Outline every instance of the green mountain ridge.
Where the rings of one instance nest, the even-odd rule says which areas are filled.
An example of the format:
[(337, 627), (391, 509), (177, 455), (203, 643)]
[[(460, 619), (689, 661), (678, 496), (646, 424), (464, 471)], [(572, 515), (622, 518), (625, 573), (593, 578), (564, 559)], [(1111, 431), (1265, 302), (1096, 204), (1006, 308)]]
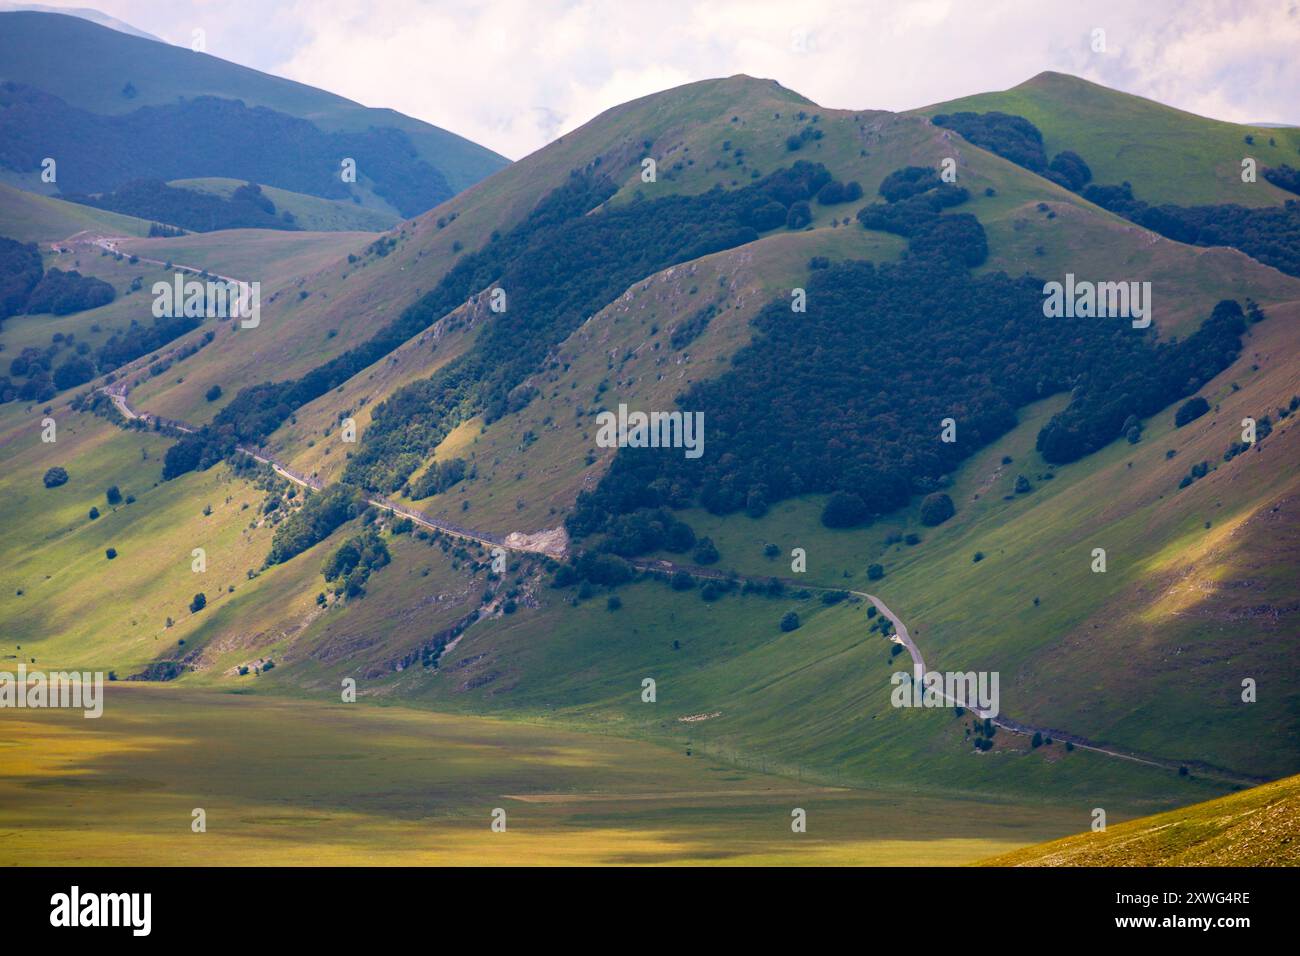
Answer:
[[(215, 327), (214, 342), (155, 376), (156, 354), (123, 370), (133, 408), (205, 425), (246, 386), (292, 380), (358, 346), (425, 297), (469, 255), (509, 245), (542, 200), (577, 176), (608, 179), (610, 198), (573, 218), (654, 216), (718, 187), (736, 191), (804, 160), (866, 192), (852, 204), (810, 202), (804, 226), (755, 228), (755, 237), (680, 262), (658, 261), (557, 324), (516, 408), (472, 408), (431, 448), (418, 447), (411, 481), (456, 458), (466, 462), (466, 478), (408, 504), (439, 520), (499, 536), (553, 532), (606, 473), (616, 452), (595, 447), (593, 416), (601, 406), (666, 407), (696, 384), (722, 380), (757, 334), (751, 320), (798, 288), (815, 289), (822, 261), (898, 262), (910, 238), (861, 227), (855, 215), (894, 170), (954, 157), (967, 200), (946, 213), (974, 216), (988, 241), (987, 274), (1153, 278), (1160, 288), (1157, 341), (1187, 340), (1222, 299), (1256, 300), (1268, 318), (1243, 327), (1241, 350), (1196, 382), (1208, 413), (1179, 427), (1171, 404), (1144, 418), (1138, 431), (1064, 465), (1043, 458), (1034, 439), (1070, 397), (1060, 390), (1017, 408), (1012, 426), (954, 465), (944, 486), (957, 514), (937, 527), (921, 521), (920, 497), (872, 522), (840, 530), (819, 520), (828, 496), (802, 493), (774, 501), (759, 517), (686, 506), (673, 511), (722, 555), (710, 568), (736, 587), (698, 577), (676, 591), (663, 575), (555, 587), (557, 562), (534, 552), (513, 551), (501, 573), (487, 548), (372, 515), (347, 519), (288, 561), (262, 566), (276, 534), (298, 525), (302, 491), (242, 459), (158, 481), (171, 437), (81, 412), (57, 397), (58, 447), (40, 443), (37, 408), (0, 407), (0, 442), (11, 455), (0, 514), (15, 530), (0, 570), (0, 618), (15, 623), (12, 641), (43, 664), (109, 667), (121, 674), (178, 674), (170, 693), (211, 688), (268, 698), (337, 699), (340, 679), (356, 678), (362, 700), (631, 738), (740, 768), (892, 795), (962, 796), (961, 820), (978, 818), (984, 801), (1012, 794), (1084, 830), (1090, 807), (1105, 805), (1115, 821), (1217, 796), (1233, 786), (1210, 770), (1277, 777), (1297, 770), (1293, 643), (1297, 480), (1293, 396), (1300, 395), (1300, 282), (1231, 249), (1193, 247), (1160, 237), (926, 120), (930, 112), (1014, 106), (975, 97), (912, 114), (823, 109), (770, 81), (742, 76), (696, 83), (620, 106), (382, 237), (221, 234), (123, 242), (123, 250), (273, 280), (261, 328), (247, 333), (207, 322), (174, 348)], [(493, 326), (531, 318), (493, 313), (487, 295), (503, 275), (530, 274), (539, 289), (573, 280), (574, 259), (547, 273), (513, 273), (504, 267), (442, 303), (400, 344), (285, 415), (264, 443), (279, 462), (333, 486), (360, 451), (340, 438), (349, 417), (363, 449), (382, 403), (475, 353)], [(1140, 195), (1159, 196), (1153, 171), (1166, 162), (1209, 202), (1234, 195), (1218, 168), (1232, 159), (1239, 127), (1222, 131), (1186, 166), (1178, 156), (1211, 122), (1173, 111), (1147, 133), (1143, 101), (1052, 75), (1018, 86), (1052, 152), (1077, 147), (1101, 182), (1132, 180)], [(999, 730), (989, 738), (969, 713), (891, 707), (895, 650), (860, 598), (821, 597), (840, 588), (879, 595), (905, 622), (930, 667), (1000, 671), (1005, 715), (1161, 761), (1154, 767)], [(392, 557), (346, 599), (321, 573), (343, 543), (376, 528)], [(1225, 458), (1245, 416), (1270, 417), (1273, 431), (1250, 452)], [(110, 483), (137, 497), (86, 520)], [(919, 369), (899, 356), (861, 390)], [(693, 566), (697, 556), (662, 549), (637, 558)], [(1248, 707), (1239, 697), (1243, 673), (1269, 689)], [(69, 471), (68, 484), (47, 490), (40, 478), (55, 463)], [(1069, 137), (1087, 123), (1097, 127), (1101, 152)], [(645, 676), (656, 678), (660, 701), (651, 708), (638, 696)], [(863, 310), (866, 349), (887, 324)], [(191, 548), (209, 551), (206, 578), (189, 570)], [(1107, 549), (1109, 570), (1091, 571), (1094, 546)], [(641, 179), (644, 156), (656, 158), (657, 182)], [(769, 589), (752, 585), (775, 577), (807, 583)], [(790, 569), (793, 550), (805, 551), (807, 571)], [(1146, 157), (1129, 172), (1113, 157)], [(1259, 201), (1282, 202), (1261, 180)], [(208, 606), (188, 611), (200, 587)]]
[[(361, 133), (373, 127), (397, 129), (411, 140), (419, 155), (444, 175), (453, 192), (460, 192), (509, 163), (506, 159), (454, 134), (387, 109), (372, 109), (312, 87), (233, 64), (211, 55), (130, 36), (75, 17), (44, 13), (0, 12), (0, 80), (28, 84), (61, 98), (74, 107), (102, 115), (124, 114), (146, 106), (166, 106), (208, 95), (243, 101), (249, 108), (263, 107), (308, 120), (326, 132)], [(129, 82), (133, 94), (122, 95)]]

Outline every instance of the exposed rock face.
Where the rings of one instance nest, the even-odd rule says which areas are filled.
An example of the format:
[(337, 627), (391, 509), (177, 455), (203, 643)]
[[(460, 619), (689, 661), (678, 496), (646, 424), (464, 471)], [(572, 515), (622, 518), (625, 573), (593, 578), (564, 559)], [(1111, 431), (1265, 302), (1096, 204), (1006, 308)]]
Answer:
[(505, 539), (504, 543), (507, 548), (543, 553), (559, 559), (567, 553), (569, 542), (567, 532), (562, 525), (556, 528), (533, 533), (511, 532)]

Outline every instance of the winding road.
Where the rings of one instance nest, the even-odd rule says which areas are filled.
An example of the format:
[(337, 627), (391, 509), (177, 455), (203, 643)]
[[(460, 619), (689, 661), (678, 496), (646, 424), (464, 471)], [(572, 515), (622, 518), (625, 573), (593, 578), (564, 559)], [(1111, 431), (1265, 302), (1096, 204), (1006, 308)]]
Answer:
[[(1010, 733), (1027, 736), (1036, 734), (1114, 758), (1167, 770), (1178, 771), (1183, 763), (1106, 746), (1060, 729), (1037, 727), (1022, 723), (1000, 713), (996, 715), (953, 698), (940, 689), (943, 699), (954, 706), (964, 706), (977, 716)], [(437, 521), (420, 512), (379, 496), (364, 498), (368, 504), (407, 518), (420, 527), (490, 547), (500, 547), (510, 551), (563, 558), (566, 552), (565, 547), (529, 547), (527, 536), (515, 535), (504, 537)], [(901, 618), (878, 597), (863, 591), (849, 590), (849, 594), (867, 600), (894, 626), (895, 634), (889, 638), (907, 649), (913, 665), (913, 681), (929, 673), (922, 654)], [(185, 422), (135, 411), (127, 400), (129, 385), (124, 379), (101, 388), (125, 419), (154, 423), (183, 434), (193, 434), (199, 429)], [(666, 576), (684, 570), (697, 578), (723, 581), (736, 580), (764, 583), (767, 579), (744, 578), (662, 560), (640, 560), (629, 561), (636, 570)], [(236, 450), (273, 469), (275, 473), (300, 486), (319, 492), (324, 487), (321, 481), (297, 472), (277, 460), (266, 449), (236, 446)], [(1200, 774), (1238, 784), (1254, 785), (1265, 781), (1257, 778), (1202, 764), (1195, 764)], [(86, 241), (117, 254), (116, 237), (78, 234), (64, 242), (71, 242), (83, 235), (90, 235)], [(785, 584), (807, 590), (825, 592), (843, 590), (786, 580)], [(173, 267), (197, 273), (201, 270), (172, 263)], [(238, 279), (217, 275), (224, 280), (239, 283)], [(162, 265), (158, 260), (141, 259)]]

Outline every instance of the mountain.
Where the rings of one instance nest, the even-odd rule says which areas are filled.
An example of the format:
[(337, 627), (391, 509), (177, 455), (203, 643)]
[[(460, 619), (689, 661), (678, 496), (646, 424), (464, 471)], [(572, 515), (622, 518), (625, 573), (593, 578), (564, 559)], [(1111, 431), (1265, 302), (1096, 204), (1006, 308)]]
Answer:
[[(6, 539), (0, 565), (1, 654), (169, 684), (167, 700), (227, 690), (272, 714), (278, 698), (336, 700), (342, 681), (355, 680), (360, 701), (405, 709), (632, 739), (730, 769), (867, 792), (887, 805), (923, 797), (934, 810), (906, 839), (941, 843), (954, 825), (978, 833), (1005, 799), (1035, 828), (1019, 844), (1084, 830), (1098, 805), (1117, 823), (1297, 772), (1295, 592), (1299, 546), (1295, 413), (1300, 406), (1300, 279), (1280, 267), (1296, 249), (1286, 191), (1263, 179), (1246, 213), (1227, 212), (1230, 167), (1248, 128), (1227, 126), (1193, 165), (1177, 165), (1209, 121), (1171, 110), (1154, 126), (1133, 111), (1165, 109), (1064, 76), (1031, 81), (1038, 113), (1007, 120), (1012, 101), (958, 102), (915, 113), (825, 109), (773, 81), (737, 76), (691, 84), (626, 103), (386, 233), (226, 230), (167, 238), (104, 237), (60, 244), (59, 262), (115, 285), (115, 302), (68, 316), (14, 315), (0, 332), (7, 354), (58, 371), (86, 344), (96, 377), (82, 385), (0, 405)], [(122, 345), (143, 339), (145, 294), (170, 263), (263, 283), (258, 327), (211, 318), (129, 358)], [(967, 709), (894, 707), (892, 675), (922, 657), (929, 669), (999, 673), (1002, 709), (986, 721)], [(1066, 279), (1151, 282), (1151, 323), (1046, 316), (1043, 284)], [(600, 414), (619, 408), (704, 413), (704, 452), (604, 447)], [(1184, 207), (1152, 171), (1165, 162), (1198, 204)], [(1220, 231), (1172, 238), (1197, 207)], [(1128, 181), (1135, 199), (1113, 202), (1087, 190)], [(56, 444), (39, 440), (45, 405), (60, 428)], [(618, 819), (646, 826), (658, 813), (641, 805)], [(970, 847), (944, 860), (973, 861), (1002, 851)]]
[(998, 111), (1023, 117), (1041, 129), (1048, 153), (1071, 150), (1086, 157), (1098, 182), (1130, 181), (1139, 194), (1151, 200), (1192, 205), (1200, 203), (1235, 203), (1252, 206), (1282, 203), (1289, 195), (1261, 177), (1254, 184), (1241, 181), (1241, 159), (1253, 156), (1261, 167), (1296, 162), (1300, 146), (1300, 129), (1257, 124), (1248, 126), (1200, 117), (1139, 96), (1123, 93), (1067, 74), (1045, 72), (1006, 91), (973, 95), (915, 111), (926, 116), (963, 111)]
[(57, 7), (41, 4), (32, 4), (12, 2), (5, 2), (0, 8), (0, 12), (33, 12), (76, 17), (133, 36), (157, 42), (164, 42), (159, 38), (122, 21), (90, 8)]
[[(24, 184), (40, 189), (40, 159), (55, 152), (60, 162), (60, 190), (98, 193), (140, 178), (235, 177), (333, 199), (341, 198), (408, 216), (427, 209), (507, 165), (505, 159), (456, 135), (389, 110), (371, 109), (320, 90), (248, 69), (211, 56), (115, 31), (79, 18), (41, 13), (0, 13), (0, 81), (4, 87), (5, 108), (0, 114), (7, 144), (0, 164), (25, 176)], [(345, 184), (340, 176), (340, 156), (356, 160), (357, 182)], [(231, 150), (221, 146), (238, 140), (259, 148)], [(186, 129), (196, 146), (179, 145)]]

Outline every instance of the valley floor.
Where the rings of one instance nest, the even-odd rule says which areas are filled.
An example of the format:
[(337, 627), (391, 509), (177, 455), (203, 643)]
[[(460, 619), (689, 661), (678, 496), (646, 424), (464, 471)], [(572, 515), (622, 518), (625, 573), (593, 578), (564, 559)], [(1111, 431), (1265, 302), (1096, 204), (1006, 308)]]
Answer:
[[(6, 711), (0, 750), (0, 865), (335, 865), (734, 864), (949, 865), (969, 863), (1082, 829), (1077, 809), (887, 791), (832, 788), (746, 771), (649, 743), (503, 721), (357, 704), (333, 704), (120, 683), (108, 686), (103, 717), (85, 720), (79, 711)], [(792, 833), (792, 810), (806, 810), (807, 832)], [(496, 809), (506, 811), (506, 832), (490, 828)], [(191, 831), (196, 808), (205, 811), (206, 832)]]

